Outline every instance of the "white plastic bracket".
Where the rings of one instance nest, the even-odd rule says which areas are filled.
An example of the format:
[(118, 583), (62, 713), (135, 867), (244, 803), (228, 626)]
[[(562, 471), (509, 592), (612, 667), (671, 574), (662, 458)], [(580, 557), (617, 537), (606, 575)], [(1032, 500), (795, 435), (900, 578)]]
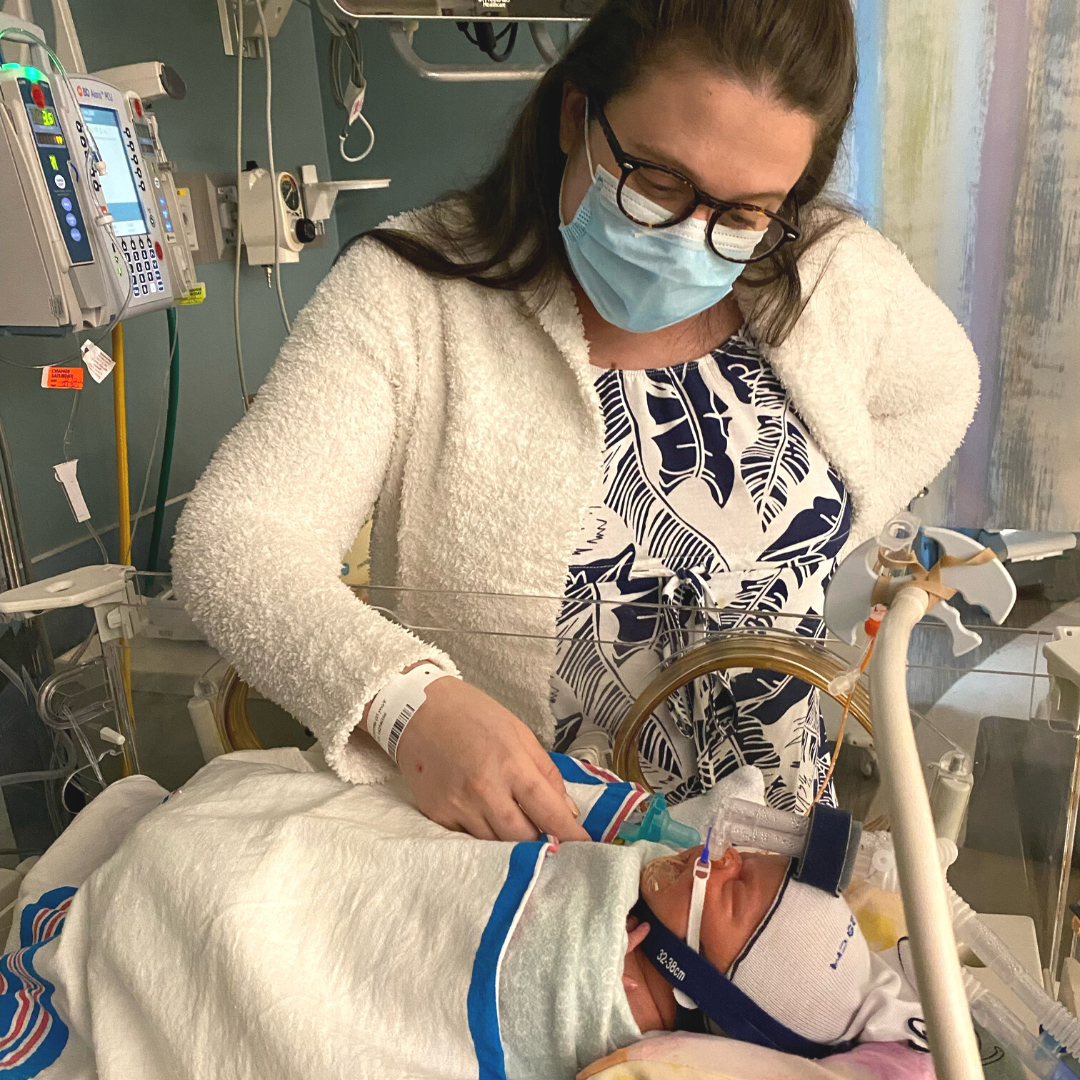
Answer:
[(301, 166), (301, 187), (306, 215), (313, 221), (325, 221), (332, 215), (337, 195), (344, 191), (360, 191), (380, 189), (389, 187), (391, 179), (355, 179), (336, 181), (319, 181), (317, 175), (317, 167), (312, 164)]
[(435, 81), (448, 82), (536, 81), (542, 78), (551, 62), (545, 57), (545, 63), (539, 66), (512, 64), (489, 64), (484, 66), (453, 64), (436, 64), (425, 61), (415, 52), (413, 41), (414, 34), (419, 27), (419, 20), (387, 20), (387, 27), (392, 43), (401, 58), (420, 77)]
[(143, 600), (134, 589), (135, 567), (109, 564), (82, 567), (70, 572), (0, 593), (0, 614), (30, 616), (54, 610), (83, 606), (93, 610), (102, 644), (121, 638), (133, 638), (139, 631), (142, 621), (139, 610)]
[[(849, 645), (854, 645), (858, 632), (869, 614), (873, 592), (878, 576), (876, 566), (880, 539), (874, 538), (859, 546), (845, 558), (832, 578), (825, 597), (824, 618), (829, 631)], [(980, 565), (951, 567), (941, 570), (941, 582), (957, 590), (968, 604), (981, 606), (996, 624), (1003, 622), (1016, 600), (1016, 589), (1013, 580), (1001, 562), (996, 559)], [(962, 624), (959, 612), (946, 601), (939, 600), (927, 614), (945, 624), (951, 633), (953, 654), (959, 656), (981, 645), (982, 637)], [(923, 535), (937, 542), (947, 555), (965, 559), (977, 555), (984, 546), (963, 534), (945, 528), (923, 527)], [(901, 583), (907, 575), (901, 574), (896, 580)]]

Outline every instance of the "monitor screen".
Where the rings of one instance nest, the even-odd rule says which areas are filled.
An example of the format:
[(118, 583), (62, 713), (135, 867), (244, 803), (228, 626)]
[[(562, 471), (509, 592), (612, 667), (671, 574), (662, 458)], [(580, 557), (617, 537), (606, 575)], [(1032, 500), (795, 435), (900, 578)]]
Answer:
[(27, 109), (31, 124), (37, 144), (41, 146), (64, 146), (65, 142), (62, 130), (55, 112), (52, 107), (40, 107), (28, 103)]
[(99, 178), (107, 207), (114, 220), (114, 231), (117, 236), (143, 235), (148, 232), (117, 115), (115, 110), (92, 106), (82, 106), (84, 120), (106, 165), (107, 172)]

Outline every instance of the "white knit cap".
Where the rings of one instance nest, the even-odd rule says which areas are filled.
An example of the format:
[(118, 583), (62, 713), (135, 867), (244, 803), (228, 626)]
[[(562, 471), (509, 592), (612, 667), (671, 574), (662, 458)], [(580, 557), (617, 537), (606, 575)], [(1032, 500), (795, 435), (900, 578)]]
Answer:
[(871, 1041), (912, 1040), (921, 1031), (921, 1009), (916, 1001), (903, 999), (901, 978), (870, 952), (864, 937), (845, 900), (794, 880), (789, 872), (771, 908), (727, 974), (731, 981), (782, 1025), (815, 1042), (830, 1044), (856, 1039)]

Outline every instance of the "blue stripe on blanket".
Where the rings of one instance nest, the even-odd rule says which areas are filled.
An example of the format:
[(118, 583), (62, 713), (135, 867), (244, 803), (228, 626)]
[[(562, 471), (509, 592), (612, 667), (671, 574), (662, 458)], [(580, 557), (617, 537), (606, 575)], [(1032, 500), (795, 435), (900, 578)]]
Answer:
[(511, 854), (506, 878), (494, 904), (475, 956), (467, 999), (468, 1023), (479, 1066), (479, 1080), (506, 1080), (504, 1052), (501, 1037), (497, 1005), (497, 983), (500, 958), (518, 913), (535, 877), (538, 862), (548, 846), (546, 840), (516, 844)]
[(570, 783), (593, 785), (604, 784), (604, 780), (586, 770), (576, 759), (560, 753), (552, 752), (548, 755), (557, 767), (563, 780)]
[(582, 825), (593, 841), (603, 842), (610, 827), (615, 820), (627, 799), (641, 789), (628, 782), (608, 784), (605, 790), (589, 811)]
[(55, 987), (36, 972), (34, 962), (36, 953), (61, 932), (75, 888), (59, 887), (43, 894), (36, 902), (25, 907), (20, 920), (20, 949), (0, 957), (0, 1075), (5, 1080), (28, 1080), (56, 1061), (67, 1043), (68, 1028), (60, 1018), (52, 1002)]

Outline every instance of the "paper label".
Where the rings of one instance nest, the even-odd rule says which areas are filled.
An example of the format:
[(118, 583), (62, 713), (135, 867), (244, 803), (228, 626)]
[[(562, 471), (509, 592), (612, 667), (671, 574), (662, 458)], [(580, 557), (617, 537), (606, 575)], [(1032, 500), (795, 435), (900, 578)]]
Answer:
[(194, 286), (183, 296), (178, 301), (180, 305), (189, 305), (200, 304), (206, 299), (206, 287), (204, 282), (196, 282)]
[(84, 382), (84, 373), (82, 367), (70, 367), (53, 366), (42, 369), (41, 387), (46, 388), (82, 389)]
[(387, 753), (393, 761), (397, 761), (397, 746), (404, 731), (416, 711), (426, 700), (426, 686), (435, 680), (446, 677), (447, 673), (432, 664), (423, 664), (407, 673), (394, 676), (375, 697), (369, 710), (367, 723), (369, 732), (375, 740)]
[(81, 523), (89, 520), (91, 516), (83, 495), (76, 475), (78, 459), (74, 459), (54, 466), (54, 471), (57, 480), (63, 484), (68, 501), (76, 520)]
[(348, 115), (347, 126), (351, 126), (362, 111), (364, 105), (366, 93), (366, 80), (358, 90), (354, 99), (349, 109)]
[(81, 349), (83, 361), (92, 378), (99, 384), (110, 374), (115, 366), (115, 362), (102, 349), (88, 340), (83, 342)]

